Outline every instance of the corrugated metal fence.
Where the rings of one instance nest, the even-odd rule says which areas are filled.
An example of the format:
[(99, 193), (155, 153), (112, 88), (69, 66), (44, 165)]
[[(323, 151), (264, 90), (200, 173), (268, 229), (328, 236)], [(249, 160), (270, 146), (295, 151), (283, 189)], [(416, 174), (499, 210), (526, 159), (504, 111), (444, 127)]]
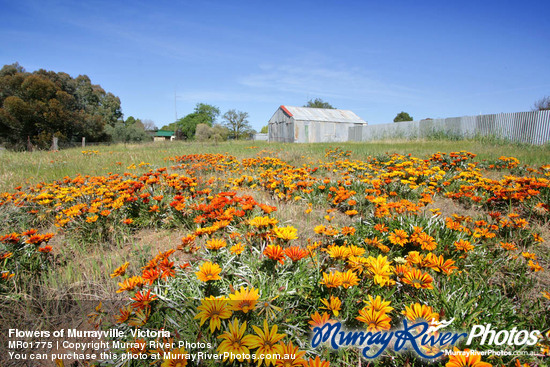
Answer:
[(550, 111), (537, 111), (458, 117), (457, 118), (435, 119), (374, 125), (349, 127), (349, 141), (367, 141), (398, 138), (409, 139), (426, 138), (443, 135), (451, 137), (467, 138), (480, 137), (493, 137), (510, 141), (540, 145), (550, 142)]

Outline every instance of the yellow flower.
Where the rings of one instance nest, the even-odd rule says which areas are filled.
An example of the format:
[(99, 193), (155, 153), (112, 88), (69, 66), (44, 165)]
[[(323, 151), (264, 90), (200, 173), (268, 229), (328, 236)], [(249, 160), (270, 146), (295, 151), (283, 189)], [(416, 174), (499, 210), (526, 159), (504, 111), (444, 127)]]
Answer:
[(332, 272), (328, 274), (327, 273), (323, 273), (323, 279), (324, 280), (319, 283), (324, 285), (328, 288), (335, 288), (339, 287), (342, 283), (341, 273), (339, 272)]
[[(267, 320), (264, 320), (264, 326), (263, 330), (256, 326), (252, 326), (257, 335), (252, 335), (249, 339), (249, 348), (258, 348), (255, 354), (259, 366), (261, 366), (264, 360), (267, 366), (275, 364), (277, 351), (276, 343), (286, 336), (286, 334), (277, 334), (278, 326), (274, 325), (270, 330), (268, 326)], [(259, 354), (270, 355), (272, 358), (259, 359)]]
[(216, 350), (221, 354), (229, 353), (224, 357), (224, 361), (228, 359), (232, 362), (234, 361), (236, 356), (239, 362), (243, 362), (245, 359), (245, 355), (249, 355), (250, 353), (249, 347), (254, 340), (251, 334), (244, 336), (246, 329), (246, 321), (241, 325), (239, 327), (239, 321), (235, 318), (232, 323), (229, 324), (229, 330), (222, 333), (218, 338), (223, 340)]
[(349, 270), (344, 273), (342, 273), (341, 278), (341, 285), (346, 289), (356, 285), (359, 284), (359, 279), (355, 273), (351, 270)]
[(241, 254), (244, 250), (245, 248), (242, 243), (243, 242), (238, 242), (238, 243), (234, 245), (230, 248), (230, 252), (236, 255), (237, 255)]
[(227, 244), (225, 240), (223, 239), (211, 239), (206, 242), (205, 247), (209, 249), (210, 250), (218, 250), (227, 246)]
[(201, 305), (196, 308), (202, 311), (196, 315), (193, 319), (200, 319), (200, 325), (202, 326), (206, 320), (210, 319), (210, 324), (209, 324), (211, 333), (214, 333), (215, 330), (221, 328), (221, 320), (231, 317), (232, 313), (230, 309), (229, 303), (229, 299), (225, 297), (218, 297), (210, 296), (209, 298), (205, 298), (201, 300)]
[(325, 299), (321, 299), (321, 303), (323, 303), (324, 307), (321, 307), (321, 309), (325, 309), (330, 311), (337, 317), (339, 314), (340, 309), (341, 311), (341, 301), (338, 297), (330, 296), (330, 300)]
[(291, 226), (288, 226), (284, 227), (277, 227), (273, 229), (275, 236), (283, 240), (284, 241), (288, 241), (293, 240), (298, 238), (297, 233), (297, 229)]
[(218, 275), (221, 273), (221, 269), (219, 265), (215, 263), (212, 263), (208, 261), (208, 262), (203, 263), (199, 269), (200, 270), (194, 274), (196, 274), (198, 279), (203, 282), (207, 282), (211, 280), (218, 280), (222, 278)]
[(385, 301), (379, 296), (377, 296), (374, 300), (373, 297), (369, 295), (369, 297), (368, 295), (369, 301), (364, 302), (367, 304), (364, 309), (370, 310), (381, 311), (379, 312), (387, 313), (391, 312), (394, 308), (390, 307), (391, 301)]
[(243, 311), (245, 314), (254, 309), (257, 302), (259, 298), (259, 291), (254, 288), (249, 289), (247, 288), (241, 287), (240, 290), (235, 292), (234, 294), (230, 294), (229, 296), (231, 308), (234, 311)]

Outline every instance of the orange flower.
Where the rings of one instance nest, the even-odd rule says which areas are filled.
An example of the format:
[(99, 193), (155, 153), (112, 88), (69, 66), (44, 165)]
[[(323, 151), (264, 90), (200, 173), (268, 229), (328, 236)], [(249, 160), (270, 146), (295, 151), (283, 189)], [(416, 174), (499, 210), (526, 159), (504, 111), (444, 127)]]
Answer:
[(298, 261), (307, 256), (307, 250), (303, 249), (298, 246), (292, 246), (286, 249), (285, 248), (285, 252), (286, 256), (290, 258), (294, 262)]
[(225, 240), (223, 239), (211, 239), (206, 242), (205, 247), (209, 249), (210, 250), (218, 250), (227, 246), (227, 244)]
[(134, 297), (130, 299), (136, 301), (131, 306), (135, 309), (143, 309), (150, 306), (148, 305), (157, 298), (157, 296), (153, 294), (151, 294), (151, 290), (149, 289), (147, 293), (141, 292), (141, 291), (136, 293)]
[(408, 241), (408, 235), (404, 230), (398, 229), (393, 232), (388, 237), (390, 242), (395, 245), (404, 246)]
[(212, 263), (208, 261), (208, 262), (203, 263), (199, 269), (199, 271), (195, 273), (198, 279), (203, 282), (207, 282), (213, 280), (218, 280), (222, 278), (218, 275), (221, 273), (221, 269), (219, 265), (215, 263)]
[(110, 276), (112, 278), (114, 278), (118, 276), (122, 276), (125, 274), (126, 270), (129, 265), (129, 262), (126, 262), (120, 266), (116, 269), (114, 271)]
[(433, 279), (428, 273), (424, 273), (420, 270), (415, 268), (411, 268), (409, 272), (405, 274), (403, 278), (403, 282), (412, 286), (418, 289), (422, 288), (423, 289), (433, 289), (433, 284), (432, 286)]
[(278, 245), (268, 245), (264, 251), (264, 255), (265, 255), (272, 260), (277, 261), (282, 264), (284, 264), (284, 252), (282, 247)]

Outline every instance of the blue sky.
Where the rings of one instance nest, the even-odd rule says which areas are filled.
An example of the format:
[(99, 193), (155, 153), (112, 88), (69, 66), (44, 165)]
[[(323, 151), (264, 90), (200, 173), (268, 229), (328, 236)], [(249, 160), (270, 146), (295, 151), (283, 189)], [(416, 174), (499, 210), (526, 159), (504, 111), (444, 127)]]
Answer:
[(124, 115), (153, 120), (159, 127), (175, 120), (174, 93), (177, 97), (177, 116), (184, 117), (198, 102), (216, 105), (223, 112), (232, 109), (249, 112), (251, 125), (258, 130), (265, 125), (280, 104), (300, 106), (317, 96), (339, 108), (352, 110), (369, 123), (391, 122), (397, 113), (404, 110), (416, 119), (459, 116), (491, 113), (529, 111), (536, 100), (550, 94), (550, 38), (549, 1), (322, 1), (96, 1), (0, 0), (0, 65), (18, 62), (29, 71), (43, 69), (66, 72), (74, 77), (84, 73), (106, 90), (120, 97)]

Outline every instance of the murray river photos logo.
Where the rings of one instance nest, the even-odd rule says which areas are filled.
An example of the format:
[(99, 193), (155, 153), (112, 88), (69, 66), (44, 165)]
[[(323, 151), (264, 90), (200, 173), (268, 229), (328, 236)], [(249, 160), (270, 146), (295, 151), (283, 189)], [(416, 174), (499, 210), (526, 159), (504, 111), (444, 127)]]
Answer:
[(453, 320), (447, 321), (418, 322), (410, 325), (405, 318), (401, 328), (388, 331), (345, 330), (340, 322), (327, 323), (320, 327), (314, 327), (310, 345), (315, 348), (324, 343), (336, 350), (345, 347), (354, 347), (362, 350), (362, 355), (368, 359), (375, 359), (388, 349), (392, 349), (397, 352), (412, 350), (422, 358), (429, 359), (437, 359), (444, 354), (443, 350), (456, 345), (462, 340), (468, 346), (477, 341), (481, 345), (511, 346), (534, 345), (538, 342), (538, 337), (542, 334), (537, 330), (531, 331), (519, 330), (515, 327), (511, 330), (493, 330), (491, 324), (483, 325), (474, 325), (470, 332), (448, 332), (440, 330), (451, 324)]

